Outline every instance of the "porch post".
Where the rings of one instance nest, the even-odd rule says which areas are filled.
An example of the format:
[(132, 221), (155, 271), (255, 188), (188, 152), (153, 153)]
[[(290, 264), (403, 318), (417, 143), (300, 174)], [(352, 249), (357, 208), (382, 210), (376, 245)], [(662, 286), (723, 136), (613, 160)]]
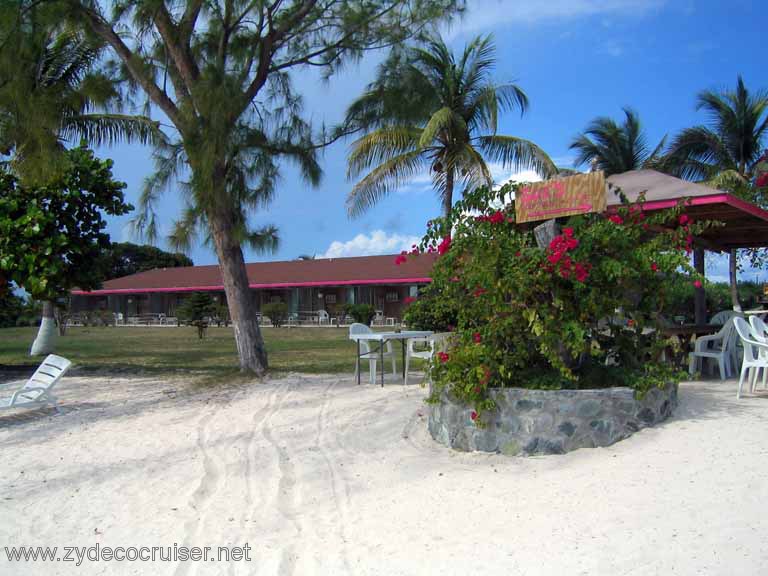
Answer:
[[(705, 291), (703, 286), (694, 289), (694, 306), (695, 324), (700, 325), (706, 324), (707, 320), (706, 315), (706, 308)], [(699, 274), (704, 275), (705, 271), (705, 253), (704, 248), (696, 246), (693, 251), (694, 268)]]

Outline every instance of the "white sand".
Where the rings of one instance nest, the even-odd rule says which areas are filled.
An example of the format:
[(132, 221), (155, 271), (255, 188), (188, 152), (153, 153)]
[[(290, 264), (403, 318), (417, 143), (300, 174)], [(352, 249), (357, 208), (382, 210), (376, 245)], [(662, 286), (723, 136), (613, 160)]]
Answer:
[[(63, 415), (22, 411), (0, 415), (0, 574), (202, 574), (391, 575), (408, 574), (593, 575), (755, 575), (768, 573), (768, 393), (734, 400), (735, 383), (692, 383), (681, 386), (681, 406), (673, 420), (605, 449), (582, 450), (563, 456), (520, 458), (454, 452), (434, 443), (427, 433), (423, 391), (420, 387), (354, 385), (351, 378), (294, 375), (264, 383), (191, 393), (182, 379), (71, 377), (62, 381)], [(90, 546), (216, 546), (249, 544), (253, 549), (251, 563), (85, 562), (79, 569), (72, 563), (7, 563), (2, 547), (13, 545)]]

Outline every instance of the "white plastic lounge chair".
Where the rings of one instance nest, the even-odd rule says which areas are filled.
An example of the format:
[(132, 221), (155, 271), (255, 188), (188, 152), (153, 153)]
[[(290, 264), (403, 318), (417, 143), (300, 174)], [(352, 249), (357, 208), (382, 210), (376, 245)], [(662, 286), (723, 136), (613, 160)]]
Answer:
[(733, 372), (732, 367), (732, 353), (735, 345), (734, 318), (727, 320), (722, 329), (717, 333), (713, 335), (700, 337), (696, 341), (694, 351), (690, 353), (689, 360), (689, 372), (692, 376), (696, 371), (698, 359), (705, 359), (709, 358), (717, 360), (721, 379), (724, 380)]
[[(447, 339), (451, 334), (447, 332), (442, 333), (436, 333), (426, 337), (409, 338), (407, 342), (407, 347), (405, 363), (405, 370), (404, 385), (407, 385), (408, 371), (411, 358), (418, 358), (429, 361), (439, 352), (444, 352), (447, 346)], [(416, 345), (427, 345), (428, 348), (424, 350), (415, 350)]]
[(736, 398), (739, 399), (741, 394), (744, 379), (746, 374), (749, 373), (750, 386), (750, 390), (754, 391), (755, 383), (759, 370), (763, 368), (763, 382), (765, 386), (766, 371), (768, 373), (768, 343), (758, 340), (757, 336), (746, 321), (743, 318), (737, 317), (734, 320), (734, 326), (742, 342), (744, 349), (744, 353)]
[[(369, 341), (364, 340), (360, 340), (360, 360), (368, 360), (370, 369), (370, 382), (374, 385), (376, 376), (376, 364), (380, 357), (380, 353), (377, 349), (372, 352)], [(392, 368), (393, 375), (397, 375), (395, 356), (393, 350), (391, 341), (387, 341), (385, 345), (384, 354), (384, 359), (391, 358)], [(368, 326), (360, 323), (352, 323), (349, 328), (349, 335), (370, 333), (374, 331)], [(358, 364), (356, 361), (354, 377), (357, 378), (357, 370)]]
[(70, 367), (72, 363), (63, 357), (52, 354), (46, 357), (42, 363), (24, 386), (15, 392), (11, 398), (0, 399), (0, 409), (27, 407), (50, 404), (58, 410), (57, 399), (52, 392), (53, 388)]

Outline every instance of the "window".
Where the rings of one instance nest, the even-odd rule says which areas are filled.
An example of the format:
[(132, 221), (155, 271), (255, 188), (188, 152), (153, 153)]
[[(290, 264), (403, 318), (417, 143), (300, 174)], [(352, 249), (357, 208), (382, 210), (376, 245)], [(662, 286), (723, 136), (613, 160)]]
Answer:
[(399, 302), (399, 292), (397, 291), (390, 291), (386, 293), (386, 302), (391, 303), (395, 302)]
[(325, 300), (326, 304), (336, 304), (337, 300), (337, 295), (335, 294), (326, 294), (325, 296)]

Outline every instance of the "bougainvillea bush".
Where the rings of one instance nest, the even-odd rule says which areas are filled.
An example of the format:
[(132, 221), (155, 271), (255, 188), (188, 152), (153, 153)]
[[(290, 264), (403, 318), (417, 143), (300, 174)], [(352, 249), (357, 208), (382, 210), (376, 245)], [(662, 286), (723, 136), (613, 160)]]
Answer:
[(626, 385), (642, 393), (654, 386), (662, 386), (681, 375), (660, 359), (666, 341), (659, 329), (664, 321), (658, 312), (664, 308), (665, 276), (686, 272), (697, 287), (701, 281), (690, 267), (689, 258), (693, 236), (707, 225), (690, 221), (682, 206), (665, 212), (644, 213), (638, 205), (626, 203), (613, 212), (570, 217), (558, 223), (558, 234), (541, 248), (530, 226), (515, 225), (512, 195), (516, 187), (508, 185), (497, 191), (482, 189), (466, 194), (449, 217), (431, 222), (419, 250), (440, 253), (433, 270), (433, 282), (425, 295), (411, 305), (406, 317), (410, 325), (419, 325), (424, 319), (436, 318), (454, 332), (450, 349), (435, 359), (431, 371), (434, 399), (445, 387), (475, 408), (480, 423), (483, 411), (494, 408), (488, 388), (505, 386), (544, 389), (579, 389)]

